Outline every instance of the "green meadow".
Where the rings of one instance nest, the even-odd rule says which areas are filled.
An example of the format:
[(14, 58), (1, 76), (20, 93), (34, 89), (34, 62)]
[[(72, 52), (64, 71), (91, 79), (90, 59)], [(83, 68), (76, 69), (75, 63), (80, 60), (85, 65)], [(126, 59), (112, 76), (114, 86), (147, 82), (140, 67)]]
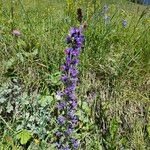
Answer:
[[(56, 103), (57, 91), (64, 88), (63, 84), (60, 80), (61, 73), (60, 66), (65, 60), (64, 50), (67, 46), (65, 39), (71, 26), (81, 26), (77, 19), (77, 9), (81, 7), (83, 15), (83, 22), (86, 27), (83, 31), (85, 39), (79, 57), (78, 71), (79, 69), (76, 96), (78, 103), (76, 113), (78, 117), (78, 121), (75, 129), (76, 137), (79, 141), (78, 150), (150, 150), (150, 6), (144, 6), (124, 0), (42, 0), (0, 0), (0, 150), (55, 150), (55, 142), (56, 138), (54, 134), (58, 129), (56, 118), (57, 116)], [(20, 34), (12, 33), (16, 29)]]

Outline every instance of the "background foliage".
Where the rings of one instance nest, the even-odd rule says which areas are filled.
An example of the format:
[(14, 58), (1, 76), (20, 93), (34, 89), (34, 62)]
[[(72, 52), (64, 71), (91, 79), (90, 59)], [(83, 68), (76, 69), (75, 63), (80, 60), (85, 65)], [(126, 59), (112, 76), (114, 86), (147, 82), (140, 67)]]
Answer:
[[(114, 0), (110, 1), (86, 0), (53, 0), (49, 1), (45, 0), (14, 0), (10, 1), (6, 0), (1, 0), (0, 3), (1, 8), (0, 13), (0, 87), (0, 150), (7, 150), (11, 149), (16, 150), (29, 149), (47, 149), (54, 150), (53, 142), (56, 138), (53, 134), (57, 129), (55, 118), (58, 112), (55, 109), (56, 91), (63, 86), (59, 80), (60, 73), (59, 68), (64, 59), (63, 51), (66, 46), (64, 40), (70, 26), (79, 25), (76, 19), (76, 9), (80, 7), (83, 11), (87, 27), (84, 32), (85, 38), (84, 47), (80, 56), (79, 71), (79, 79), (77, 91), (78, 103), (78, 109), (77, 114), (79, 118), (77, 133), (80, 140), (79, 150), (99, 150), (104, 149), (109, 150), (122, 149), (141, 150), (150, 150), (150, 144), (150, 81), (149, 77), (150, 67), (150, 15), (149, 6), (142, 6), (125, 1), (119, 1)], [(11, 29), (18, 29), (21, 33), (20, 37), (12, 36)], [(123, 21), (127, 22), (127, 26), (123, 26)], [(106, 10), (105, 4), (109, 5)]]

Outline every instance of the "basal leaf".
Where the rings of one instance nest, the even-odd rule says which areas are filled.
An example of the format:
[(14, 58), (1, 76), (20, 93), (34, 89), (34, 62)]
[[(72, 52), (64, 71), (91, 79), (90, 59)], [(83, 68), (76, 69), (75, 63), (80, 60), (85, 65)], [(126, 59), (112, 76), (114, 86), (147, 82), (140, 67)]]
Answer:
[(24, 129), (22, 131), (17, 134), (17, 139), (20, 139), (21, 144), (25, 144), (30, 140), (31, 136), (31, 134), (28, 130)]

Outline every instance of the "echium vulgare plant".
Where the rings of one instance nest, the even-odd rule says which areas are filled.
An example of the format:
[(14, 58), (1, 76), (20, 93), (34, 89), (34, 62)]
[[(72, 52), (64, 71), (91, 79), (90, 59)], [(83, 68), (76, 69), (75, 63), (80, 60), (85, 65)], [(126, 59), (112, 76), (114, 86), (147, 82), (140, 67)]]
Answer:
[(75, 91), (78, 78), (77, 77), (78, 72), (77, 65), (79, 61), (78, 58), (84, 39), (82, 32), (83, 27), (81, 26), (79, 27), (71, 27), (69, 33), (70, 34), (66, 37), (66, 41), (69, 46), (69, 47), (64, 50), (66, 56), (65, 58), (65, 62), (61, 67), (62, 72), (61, 79), (64, 84), (64, 88), (61, 92), (57, 92), (60, 98), (57, 103), (58, 115), (57, 119), (58, 129), (55, 133), (55, 135), (57, 138), (56, 146), (58, 150), (70, 150), (75, 149), (77, 148), (79, 143), (77, 139), (74, 136), (75, 127), (77, 123), (78, 119), (76, 115), (75, 115), (77, 104), (76, 96), (75, 95)]
[(59, 130), (54, 134), (57, 136), (57, 140), (56, 145), (57, 149), (62, 150), (67, 150), (74, 149), (78, 147), (78, 141), (77, 139), (73, 137), (73, 130), (78, 120), (76, 115), (75, 114), (77, 103), (77, 101), (75, 95), (75, 91), (78, 78), (77, 77), (78, 72), (77, 67), (78, 61), (79, 63), (78, 56), (79, 54), (81, 49), (84, 38), (83, 34), (82, 33), (82, 27), (71, 27), (69, 34), (66, 39), (67, 45), (68, 43), (70, 47), (66, 48), (64, 52), (65, 52), (66, 55), (65, 62), (61, 67), (62, 72), (61, 79), (63, 81), (64, 85), (64, 90), (60, 92), (59, 93), (60, 98), (61, 97), (57, 104), (58, 112), (59, 110), (59, 115), (57, 119), (58, 126)]

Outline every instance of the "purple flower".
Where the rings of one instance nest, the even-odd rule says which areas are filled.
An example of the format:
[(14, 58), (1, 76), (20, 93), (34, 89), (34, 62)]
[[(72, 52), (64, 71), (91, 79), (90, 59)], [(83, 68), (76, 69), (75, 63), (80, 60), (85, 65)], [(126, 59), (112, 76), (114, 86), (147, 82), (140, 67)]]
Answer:
[(65, 54), (69, 54), (72, 50), (72, 48), (67, 48), (64, 50)]
[(70, 79), (71, 82), (76, 84), (76, 83), (78, 80), (78, 78), (74, 77)]
[(56, 131), (55, 134), (58, 138), (59, 137), (63, 134), (59, 131)]
[(81, 42), (85, 41), (84, 40), (84, 36), (82, 35), (79, 36)]
[(63, 71), (67, 70), (68, 67), (65, 65), (61, 65), (60, 69)]
[(76, 123), (77, 121), (77, 116), (73, 114), (75, 113), (72, 112), (70, 112), (67, 114), (69, 119), (70, 119), (72, 123)]
[(79, 50), (77, 49), (75, 49), (70, 53), (74, 56), (78, 56), (79, 54)]
[(61, 77), (62, 82), (63, 81), (66, 81), (68, 78), (64, 73)]
[(77, 102), (74, 100), (69, 100), (69, 102), (71, 109), (75, 108), (77, 106)]
[(57, 94), (56, 95), (60, 96), (60, 97), (64, 95), (62, 91), (57, 91)]
[(75, 40), (78, 46), (80, 46), (82, 43), (82, 38), (81, 37), (77, 37)]
[(73, 36), (76, 32), (76, 28), (75, 27), (71, 27), (70, 31), (70, 35)]
[(80, 32), (79, 28), (75, 28), (76, 34), (79, 35), (80, 33)]
[(75, 83), (67, 87), (70, 89), (70, 91), (74, 91), (76, 88), (76, 84)]
[(71, 36), (69, 34), (66, 38), (67, 45), (68, 44), (72, 42)]
[(70, 121), (74, 124), (75, 124), (79, 121), (78, 120), (76, 116)]
[(70, 100), (74, 100), (75, 98), (75, 94), (74, 93), (70, 93), (67, 98), (68, 102)]
[(63, 124), (65, 121), (65, 117), (61, 115), (57, 117), (59, 118), (57, 120), (58, 124)]
[(65, 145), (67, 146), (65, 146), (60, 150), (69, 150), (69, 145)]
[(70, 134), (72, 133), (73, 129), (72, 127), (68, 126), (66, 132), (65, 130), (65, 134), (69, 135)]
[(60, 102), (57, 103), (57, 107), (60, 111), (61, 110), (65, 108), (65, 103), (60, 101)]
[(71, 92), (70, 87), (69, 89), (68, 87), (64, 89), (64, 93), (67, 94), (69, 94)]
[(66, 58), (66, 65), (70, 65), (71, 63), (71, 59), (68, 55)]
[(69, 112), (67, 115), (71, 122), (71, 123), (76, 124), (78, 120), (77, 117), (73, 112)]
[(55, 144), (58, 149), (62, 146), (61, 145), (60, 142), (56, 142)]
[(72, 77), (75, 77), (77, 75), (78, 71), (76, 68), (70, 68), (69, 71)]
[(75, 57), (72, 61), (73, 66), (74, 65), (78, 64), (79, 60), (76, 58)]
[(71, 138), (71, 142), (74, 148), (77, 148), (79, 144), (77, 139), (73, 138)]

